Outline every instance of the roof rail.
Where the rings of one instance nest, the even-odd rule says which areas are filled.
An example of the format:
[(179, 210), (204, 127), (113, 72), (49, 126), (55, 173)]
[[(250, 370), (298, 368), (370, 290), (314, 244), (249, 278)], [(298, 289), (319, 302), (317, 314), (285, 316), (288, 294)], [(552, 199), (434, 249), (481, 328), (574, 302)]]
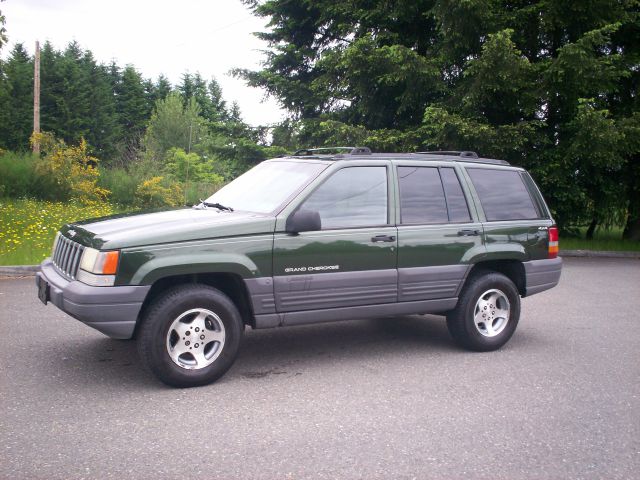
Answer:
[(371, 155), (371, 150), (367, 147), (326, 147), (322, 148), (301, 149), (296, 151), (292, 156), (310, 156), (316, 154), (320, 154), (324, 152), (328, 153), (329, 152), (339, 150), (348, 150), (348, 152), (344, 152), (353, 155)]
[(421, 154), (443, 155), (454, 156), (458, 156), (464, 158), (475, 158), (475, 159), (479, 158), (478, 154), (473, 151), (424, 151), (420, 152), (415, 152)]

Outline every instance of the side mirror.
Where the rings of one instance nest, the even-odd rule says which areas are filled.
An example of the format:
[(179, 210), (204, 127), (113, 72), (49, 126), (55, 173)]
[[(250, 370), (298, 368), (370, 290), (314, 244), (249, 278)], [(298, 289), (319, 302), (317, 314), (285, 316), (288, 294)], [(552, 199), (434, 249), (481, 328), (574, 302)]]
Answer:
[(286, 219), (285, 232), (295, 234), (307, 231), (316, 231), (321, 230), (321, 221), (319, 212), (311, 210), (297, 210)]

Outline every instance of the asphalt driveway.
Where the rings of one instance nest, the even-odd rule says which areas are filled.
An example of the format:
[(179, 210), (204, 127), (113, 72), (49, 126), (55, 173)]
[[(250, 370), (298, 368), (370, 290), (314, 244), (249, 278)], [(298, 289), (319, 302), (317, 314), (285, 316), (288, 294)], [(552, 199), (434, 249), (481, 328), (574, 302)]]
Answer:
[(159, 478), (265, 478), (361, 478), (606, 479), (638, 478), (640, 466), (640, 259), (567, 259), (559, 288), (523, 300), (523, 314), (516, 334), (502, 351), (482, 354), (464, 352), (453, 345), (442, 318), (424, 315), (247, 332), (239, 359), (226, 376), (214, 385), (190, 390), (168, 389), (141, 368), (133, 342), (111, 340), (37, 300), (33, 279), (0, 279), (0, 478)]

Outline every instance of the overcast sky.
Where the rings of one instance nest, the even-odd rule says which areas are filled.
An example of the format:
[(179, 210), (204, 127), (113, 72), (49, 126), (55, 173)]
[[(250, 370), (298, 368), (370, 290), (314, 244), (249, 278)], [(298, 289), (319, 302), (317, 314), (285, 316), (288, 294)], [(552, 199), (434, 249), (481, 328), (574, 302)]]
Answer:
[(239, 0), (185, 0), (179, 1), (153, 0), (7, 0), (0, 4), (0, 9), (5, 15), (9, 43), (2, 51), (4, 58), (16, 42), (23, 42), (29, 52), (33, 53), (36, 39), (43, 43), (48, 40), (59, 50), (75, 39), (84, 49), (90, 49), (98, 61), (108, 63), (113, 59), (120, 65), (132, 64), (147, 78), (156, 78), (162, 72), (176, 85), (184, 71), (199, 72), (206, 79), (215, 76), (222, 86), (225, 100), (239, 102), (244, 120), (253, 125), (274, 123), (283, 118), (284, 114), (273, 99), (263, 101), (264, 91), (245, 86), (244, 82), (229, 75), (229, 70), (236, 67), (258, 69), (266, 45), (251, 34), (265, 29), (265, 20), (253, 16)]

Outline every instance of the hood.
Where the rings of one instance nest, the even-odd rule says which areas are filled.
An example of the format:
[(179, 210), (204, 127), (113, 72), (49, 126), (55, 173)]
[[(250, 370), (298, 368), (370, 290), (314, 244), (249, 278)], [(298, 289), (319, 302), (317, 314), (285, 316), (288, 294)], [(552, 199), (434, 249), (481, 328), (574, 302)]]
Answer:
[(233, 236), (272, 233), (275, 227), (275, 217), (246, 212), (222, 212), (215, 209), (199, 209), (185, 208), (174, 210), (151, 213), (117, 215), (67, 224), (61, 231), (65, 235), (85, 245), (100, 249), (116, 249), (139, 246)]

